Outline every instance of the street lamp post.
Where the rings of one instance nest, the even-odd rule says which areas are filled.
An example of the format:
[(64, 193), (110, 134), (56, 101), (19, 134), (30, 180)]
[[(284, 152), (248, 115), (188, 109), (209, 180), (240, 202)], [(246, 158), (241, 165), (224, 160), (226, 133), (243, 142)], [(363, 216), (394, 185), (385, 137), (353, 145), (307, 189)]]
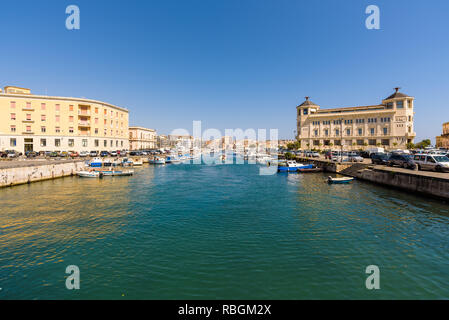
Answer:
[(341, 148), (341, 152), (340, 157), (341, 155), (341, 160), (343, 160), (343, 154), (342, 156), (343, 150), (343, 119), (340, 119), (341, 129), (341, 139), (340, 144)]

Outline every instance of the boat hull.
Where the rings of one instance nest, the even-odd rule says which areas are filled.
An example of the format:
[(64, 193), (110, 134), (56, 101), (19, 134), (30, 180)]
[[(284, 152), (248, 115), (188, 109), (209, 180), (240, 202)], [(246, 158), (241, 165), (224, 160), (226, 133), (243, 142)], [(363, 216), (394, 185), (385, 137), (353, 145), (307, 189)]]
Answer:
[(297, 166), (293, 167), (281, 166), (278, 167), (278, 172), (300, 172), (300, 170), (311, 169), (313, 169), (313, 165), (312, 164), (310, 165)]
[(353, 181), (355, 179), (353, 178), (332, 178), (334, 179), (330, 178), (327, 180), (329, 184), (347, 184)]

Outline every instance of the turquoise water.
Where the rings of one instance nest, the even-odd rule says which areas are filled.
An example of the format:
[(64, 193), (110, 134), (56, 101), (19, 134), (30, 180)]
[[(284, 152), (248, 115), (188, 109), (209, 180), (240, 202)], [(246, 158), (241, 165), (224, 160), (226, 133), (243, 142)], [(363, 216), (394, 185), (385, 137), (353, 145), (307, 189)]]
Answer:
[[(350, 185), (329, 185), (324, 182), (325, 174), (283, 174), (260, 176), (256, 165), (168, 165), (163, 167), (144, 166), (132, 177), (111, 177), (100, 180), (71, 177), (0, 190), (0, 299), (316, 299), (406, 299), (449, 298), (449, 217), (448, 204), (357, 181)], [(65, 289), (65, 269), (69, 264), (80, 267), (81, 290)], [(365, 267), (375, 264), (380, 268), (380, 290), (367, 290), (365, 286)]]

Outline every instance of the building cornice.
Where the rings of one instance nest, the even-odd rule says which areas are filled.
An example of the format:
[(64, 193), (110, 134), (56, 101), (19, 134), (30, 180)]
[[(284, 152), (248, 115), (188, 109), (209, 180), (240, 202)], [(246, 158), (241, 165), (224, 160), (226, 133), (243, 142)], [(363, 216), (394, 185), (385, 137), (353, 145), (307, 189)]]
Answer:
[(129, 113), (128, 109), (124, 108), (108, 103), (97, 100), (88, 99), (84, 98), (66, 97), (53, 96), (49, 96), (30, 94), (0, 93), (0, 98), (3, 97), (10, 97), (28, 99), (35, 99), (52, 100), (75, 101), (102, 105), (117, 109)]

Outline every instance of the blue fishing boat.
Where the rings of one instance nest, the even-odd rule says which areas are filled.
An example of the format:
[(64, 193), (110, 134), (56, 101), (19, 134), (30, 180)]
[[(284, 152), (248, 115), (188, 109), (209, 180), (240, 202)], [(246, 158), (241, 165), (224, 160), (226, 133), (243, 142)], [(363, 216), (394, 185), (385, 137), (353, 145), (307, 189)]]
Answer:
[(304, 164), (297, 163), (294, 161), (288, 161), (284, 163), (280, 163), (278, 167), (278, 172), (299, 172), (299, 170), (304, 169), (313, 169), (313, 164), (304, 165)]

